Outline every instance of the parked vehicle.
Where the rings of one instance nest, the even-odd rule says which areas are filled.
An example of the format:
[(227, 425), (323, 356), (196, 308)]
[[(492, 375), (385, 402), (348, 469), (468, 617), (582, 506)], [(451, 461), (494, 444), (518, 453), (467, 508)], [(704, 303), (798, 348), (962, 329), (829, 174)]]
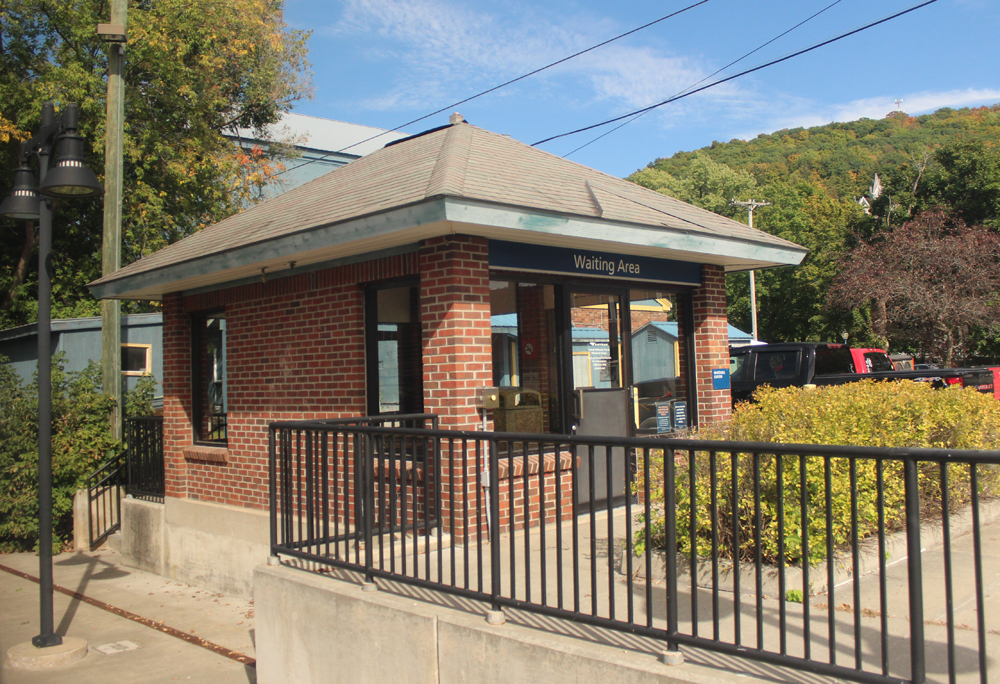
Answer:
[(913, 356), (909, 354), (900, 353), (898, 354), (890, 354), (889, 357), (891, 360), (895, 370), (911, 370), (915, 369)]
[(852, 360), (853, 368), (851, 372), (864, 373), (898, 370), (885, 350), (872, 348), (849, 348)]
[[(902, 371), (891, 370), (891, 361), (883, 350), (855, 350), (863, 353), (857, 354), (844, 344), (833, 343), (797, 342), (730, 348), (730, 367), (731, 391), (734, 403), (749, 400), (754, 390), (765, 384), (775, 387), (842, 384), (866, 379), (907, 380), (932, 383), (936, 387), (955, 385), (974, 387), (982, 393), (994, 394), (994, 372), (986, 368), (963, 368)], [(885, 367), (887, 363), (890, 370), (875, 370)]]

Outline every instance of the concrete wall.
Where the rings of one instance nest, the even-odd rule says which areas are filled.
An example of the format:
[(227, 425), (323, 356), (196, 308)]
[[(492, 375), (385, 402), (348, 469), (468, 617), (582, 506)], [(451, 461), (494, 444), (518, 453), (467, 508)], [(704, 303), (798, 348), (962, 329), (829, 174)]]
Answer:
[(692, 681), (680, 670), (661, 664), (655, 657), (514, 625), (491, 626), (480, 616), (416, 601), (384, 592), (363, 592), (360, 586), (291, 568), (261, 566), (254, 571), (257, 677), (262, 684), (348, 683), (353, 684), (456, 684), (470, 682), (485, 684), (542, 681), (552, 684), (591, 682), (626, 682), (638, 684)]
[(244, 598), (252, 597), (252, 575), (254, 567), (266, 561), (269, 554), (269, 526), (267, 514), (259, 511), (171, 497), (166, 497), (163, 505), (129, 498), (122, 501), (122, 541), (121, 550), (124, 565), (141, 569), (212, 590)]
[(126, 497), (122, 502), (121, 548), (122, 560), (124, 565), (159, 574), (164, 574), (164, 557), (165, 553), (164, 540), (164, 505)]

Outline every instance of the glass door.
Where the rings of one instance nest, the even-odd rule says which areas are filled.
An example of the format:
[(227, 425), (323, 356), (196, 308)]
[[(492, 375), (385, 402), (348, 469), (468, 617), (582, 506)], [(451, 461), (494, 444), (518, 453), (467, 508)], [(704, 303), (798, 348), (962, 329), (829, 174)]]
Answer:
[[(628, 437), (631, 433), (629, 377), (625, 363), (623, 307), (624, 292), (590, 290), (586, 291), (569, 291), (568, 296), (568, 316), (572, 352), (569, 372), (572, 385), (576, 433), (583, 436)], [(578, 448), (577, 491), (577, 505), (590, 502), (591, 478), (597, 502), (624, 497), (628, 489), (628, 470), (626, 466), (626, 450), (621, 446)]]

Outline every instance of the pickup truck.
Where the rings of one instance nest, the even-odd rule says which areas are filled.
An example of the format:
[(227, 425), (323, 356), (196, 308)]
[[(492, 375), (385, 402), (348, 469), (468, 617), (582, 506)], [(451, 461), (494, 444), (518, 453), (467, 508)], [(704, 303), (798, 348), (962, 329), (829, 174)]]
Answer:
[(850, 352), (853, 365), (853, 372), (862, 373), (876, 372), (897, 370), (894, 365), (891, 359), (885, 350), (870, 348), (860, 348), (848, 347)]
[[(974, 387), (982, 393), (994, 394), (994, 373), (988, 368), (961, 368), (903, 371), (892, 370), (891, 362), (883, 351), (884, 363), (876, 356), (869, 367), (867, 362), (868, 356), (853, 354), (845, 344), (805, 342), (801, 343), (780, 343), (730, 348), (730, 374), (733, 403), (749, 400), (754, 390), (765, 384), (778, 388), (792, 386), (842, 384), (866, 379), (907, 380), (932, 383), (936, 387), (955, 385)], [(878, 370), (887, 364), (889, 370)]]

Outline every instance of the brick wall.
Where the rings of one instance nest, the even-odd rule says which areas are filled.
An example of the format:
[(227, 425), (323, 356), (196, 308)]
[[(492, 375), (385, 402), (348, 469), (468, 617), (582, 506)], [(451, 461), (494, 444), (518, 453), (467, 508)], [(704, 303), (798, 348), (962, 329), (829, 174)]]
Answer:
[(698, 418), (700, 426), (729, 418), (731, 414), (731, 396), (729, 390), (712, 390), (711, 369), (729, 368), (728, 341), (728, 326), (725, 284), (725, 275), (721, 266), (703, 265), (703, 285), (694, 292), (693, 301), (695, 352), (697, 369), (696, 381), (698, 397)]
[(489, 293), (488, 248), (486, 239), (464, 236), (448, 236), (428, 241), (420, 251), (421, 285), (420, 289), (423, 348), (424, 406), (426, 412), (439, 414), (441, 428), (462, 429), (477, 429), (481, 424), (475, 401), (478, 388), (492, 386), (492, 356)]
[[(169, 295), (164, 299), (164, 427), (167, 495), (254, 508), (267, 508), (267, 425), (282, 419), (317, 419), (365, 415), (364, 323), (362, 283), (418, 274), (418, 256), (409, 254), (191, 296)], [(190, 312), (225, 308), (227, 319), (228, 448), (192, 447)]]
[[(477, 430), (483, 425), (476, 406), (478, 388), (492, 386), (492, 354), (489, 293), (488, 244), (485, 239), (465, 236), (447, 236), (427, 241), (420, 250), (420, 289), (423, 359), (424, 410), (439, 415), (442, 429)], [(474, 456), (450, 453), (442, 455), (442, 518), (446, 531), (456, 533), (457, 528), (448, 517), (451, 509), (459, 511), (475, 499), (478, 482), (478, 468)]]
[[(497, 532), (502, 534), (571, 519), (574, 511), (573, 490), (573, 458), (570, 452), (561, 452), (557, 469), (555, 454), (547, 453), (541, 460), (538, 455), (520, 456), (501, 461), (497, 476), (499, 517)], [(525, 459), (528, 467), (525, 471)]]

